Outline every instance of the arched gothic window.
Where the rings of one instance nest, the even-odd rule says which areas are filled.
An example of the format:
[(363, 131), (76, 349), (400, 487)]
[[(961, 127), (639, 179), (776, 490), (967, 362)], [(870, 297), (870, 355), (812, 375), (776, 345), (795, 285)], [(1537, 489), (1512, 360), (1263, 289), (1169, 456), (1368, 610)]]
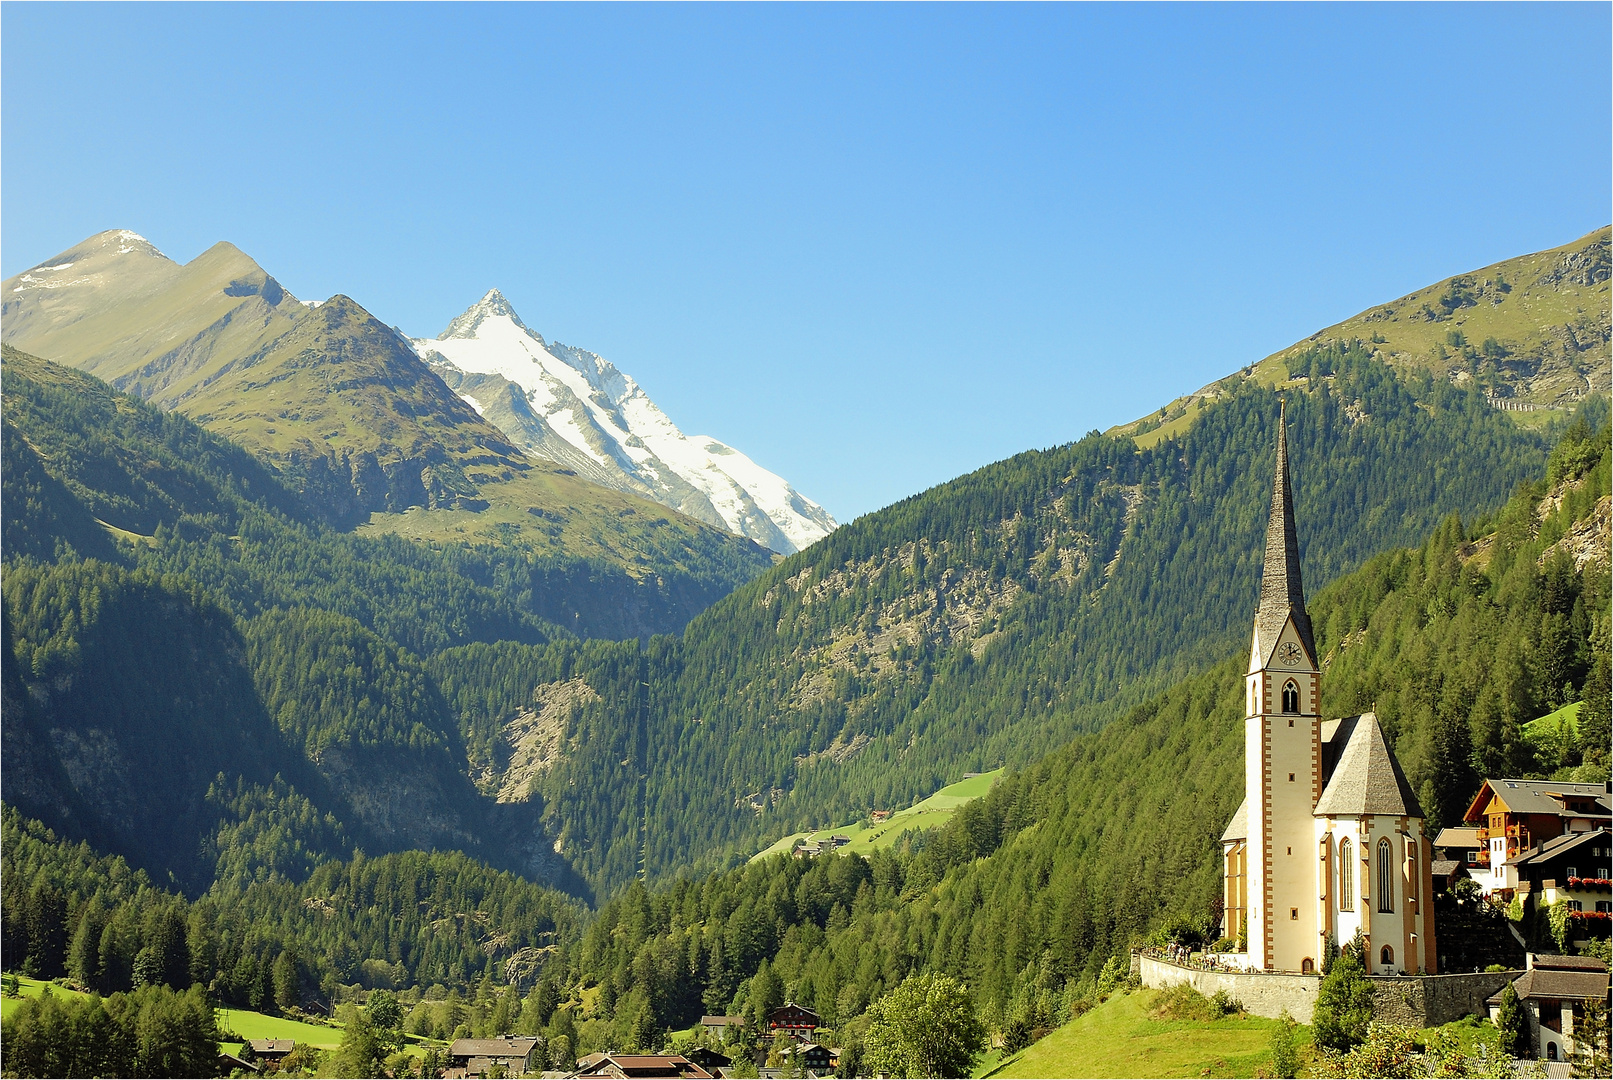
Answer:
[(1382, 949), (1380, 955), (1381, 963), (1385, 966), (1393, 967), (1394, 961), (1394, 953), (1391, 946), (1385, 945)]
[(1353, 845), (1347, 837), (1340, 839), (1338, 853), (1338, 893), (1339, 897), (1338, 904), (1340, 911), (1354, 911), (1353, 882)]
[(1377, 908), (1379, 912), (1390, 913), (1394, 912), (1394, 862), (1392, 846), (1387, 838), (1382, 838), (1377, 845)]
[(1297, 714), (1300, 710), (1300, 701), (1299, 688), (1293, 680), (1288, 680), (1285, 684), (1282, 691), (1282, 711), (1286, 714)]

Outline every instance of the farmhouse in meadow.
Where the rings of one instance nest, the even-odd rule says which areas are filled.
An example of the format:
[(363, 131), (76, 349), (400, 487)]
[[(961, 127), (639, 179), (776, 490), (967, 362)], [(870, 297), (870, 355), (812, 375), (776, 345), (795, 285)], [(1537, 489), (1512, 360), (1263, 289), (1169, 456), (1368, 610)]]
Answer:
[(1284, 420), (1278, 420), (1277, 461), (1262, 580), (1246, 681), (1246, 796), (1223, 835), (1225, 936), (1240, 941), (1231, 963), (1252, 971), (1318, 972), (1329, 941), (1345, 944), (1359, 931), (1366, 939), (1369, 970), (1375, 974), (1436, 973), (1431, 845), (1423, 832), (1423, 813), (1373, 713), (1324, 721), (1319, 712), (1320, 669), (1302, 586)]

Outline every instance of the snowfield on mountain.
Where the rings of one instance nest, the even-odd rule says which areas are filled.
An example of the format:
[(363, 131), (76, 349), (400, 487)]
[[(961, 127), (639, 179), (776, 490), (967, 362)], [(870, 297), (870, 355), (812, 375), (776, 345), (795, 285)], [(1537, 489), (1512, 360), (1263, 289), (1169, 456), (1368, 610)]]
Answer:
[(547, 341), (523, 323), (503, 295), (495, 288), (459, 317), (437, 339), (410, 339), (414, 349), (472, 406), (525, 450), (565, 465), (586, 479), (623, 491), (648, 496), (687, 515), (754, 540), (784, 555), (801, 550), (838, 527), (825, 509), (734, 448), (707, 436), (686, 436), (631, 378), (595, 353)]

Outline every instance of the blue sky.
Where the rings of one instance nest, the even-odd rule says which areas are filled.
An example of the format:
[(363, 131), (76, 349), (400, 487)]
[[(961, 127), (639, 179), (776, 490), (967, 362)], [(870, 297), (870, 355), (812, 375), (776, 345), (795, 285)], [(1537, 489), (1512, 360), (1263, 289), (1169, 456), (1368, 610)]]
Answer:
[(501, 287), (528, 324), (551, 338), (597, 351), (637, 378), (683, 429), (734, 444), (845, 520), (1024, 448), (1051, 446), (1137, 416), (1340, 319), (1454, 273), (1568, 241), (1610, 221), (1610, 5), (1081, 6), (9, 5), (0, 10), (0, 273), (8, 277), (107, 227), (133, 228), (181, 262), (227, 238), (305, 299), (343, 292), (413, 335), (434, 335), (489, 287)]

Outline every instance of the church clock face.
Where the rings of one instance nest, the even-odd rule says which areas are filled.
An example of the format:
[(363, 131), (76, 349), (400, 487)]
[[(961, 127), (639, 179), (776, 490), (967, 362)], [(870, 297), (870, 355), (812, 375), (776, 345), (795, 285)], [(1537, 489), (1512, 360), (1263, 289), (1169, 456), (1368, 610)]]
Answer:
[(1301, 650), (1294, 642), (1286, 642), (1278, 649), (1278, 657), (1283, 664), (1290, 667), (1297, 666), (1301, 660), (1303, 655)]

